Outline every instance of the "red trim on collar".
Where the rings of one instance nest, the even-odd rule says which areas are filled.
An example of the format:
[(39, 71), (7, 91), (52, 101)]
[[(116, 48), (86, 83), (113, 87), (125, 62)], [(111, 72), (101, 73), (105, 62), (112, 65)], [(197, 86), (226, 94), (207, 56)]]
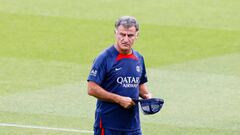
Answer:
[(129, 59), (138, 60), (138, 58), (132, 53), (133, 54), (126, 55), (122, 54), (118, 54), (118, 56), (116, 58), (117, 62), (118, 61), (125, 58)]

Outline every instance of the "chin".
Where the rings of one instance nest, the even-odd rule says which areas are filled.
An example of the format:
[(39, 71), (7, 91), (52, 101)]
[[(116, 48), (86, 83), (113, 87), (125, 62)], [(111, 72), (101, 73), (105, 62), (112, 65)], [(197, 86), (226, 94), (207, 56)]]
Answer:
[(121, 47), (122, 52), (123, 51), (127, 51), (131, 49), (132, 48), (126, 47)]

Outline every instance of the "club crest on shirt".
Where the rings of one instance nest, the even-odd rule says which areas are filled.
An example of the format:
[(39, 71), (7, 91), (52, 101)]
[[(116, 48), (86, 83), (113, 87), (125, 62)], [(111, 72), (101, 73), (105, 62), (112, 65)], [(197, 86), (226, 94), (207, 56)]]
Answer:
[(136, 71), (139, 72), (141, 71), (141, 67), (137, 65), (136, 67)]

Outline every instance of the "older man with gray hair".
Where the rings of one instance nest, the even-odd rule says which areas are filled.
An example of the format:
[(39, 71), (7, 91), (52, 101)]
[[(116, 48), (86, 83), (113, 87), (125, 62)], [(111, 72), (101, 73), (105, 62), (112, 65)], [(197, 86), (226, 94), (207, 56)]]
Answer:
[(147, 78), (145, 66), (143, 56), (136, 51), (132, 49), (134, 43), (138, 36), (139, 30), (139, 25), (137, 21), (134, 17), (128, 16), (123, 16), (118, 19), (115, 24), (115, 33), (116, 43), (106, 49), (96, 57), (93, 64), (89, 75), (87, 80), (88, 82), (88, 94), (97, 98), (97, 101), (95, 115), (94, 131), (94, 135), (142, 135), (140, 124), (139, 111), (138, 105), (136, 105), (133, 99), (137, 99), (140, 97), (144, 99), (151, 98), (151, 94), (148, 90), (146, 86)]

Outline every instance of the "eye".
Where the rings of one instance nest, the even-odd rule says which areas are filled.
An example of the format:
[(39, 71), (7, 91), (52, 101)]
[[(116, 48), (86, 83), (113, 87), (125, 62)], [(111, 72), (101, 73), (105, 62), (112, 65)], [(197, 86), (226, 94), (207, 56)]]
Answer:
[(128, 37), (131, 38), (135, 35), (133, 34), (129, 34)]
[(120, 33), (120, 37), (121, 36), (123, 37), (127, 35), (123, 33)]

